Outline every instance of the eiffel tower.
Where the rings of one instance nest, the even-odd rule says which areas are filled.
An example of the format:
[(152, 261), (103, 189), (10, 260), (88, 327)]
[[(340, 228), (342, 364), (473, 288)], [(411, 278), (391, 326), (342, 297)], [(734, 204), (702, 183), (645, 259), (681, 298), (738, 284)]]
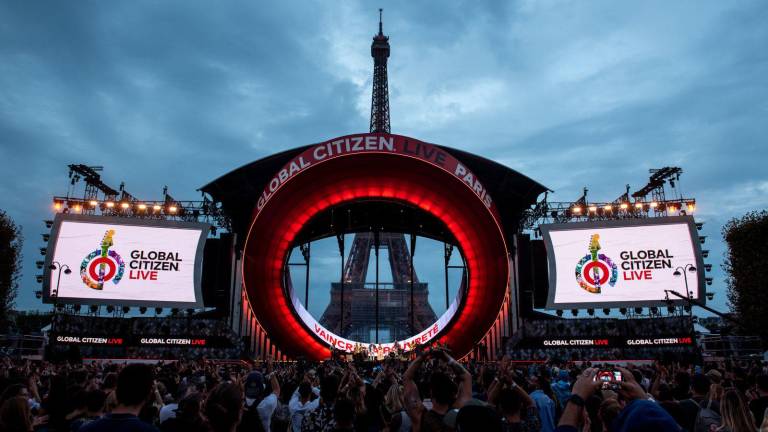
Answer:
[[(379, 343), (403, 340), (418, 333), (437, 320), (436, 315), (429, 303), (427, 283), (419, 282), (415, 271), (412, 267), (412, 253), (402, 233), (369, 232), (355, 234), (349, 257), (344, 265), (343, 282), (332, 283), (330, 302), (319, 322), (333, 332), (352, 340)], [(390, 54), (389, 37), (384, 35), (380, 9), (379, 32), (373, 38), (371, 53), (374, 60), (374, 67), (370, 129), (371, 133), (390, 133), (390, 118), (388, 93), (387, 60)], [(380, 249), (387, 249), (393, 282), (380, 283), (378, 275)], [(376, 275), (374, 283), (366, 283), (369, 264), (372, 252), (376, 261)]]

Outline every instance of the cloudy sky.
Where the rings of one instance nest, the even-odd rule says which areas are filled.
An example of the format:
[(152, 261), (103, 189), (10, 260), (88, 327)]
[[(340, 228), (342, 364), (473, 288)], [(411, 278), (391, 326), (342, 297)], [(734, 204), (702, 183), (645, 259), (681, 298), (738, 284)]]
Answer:
[(177, 198), (196, 199), (198, 187), (234, 168), (277, 151), (368, 129), (372, 63), (369, 48), (377, 23), (377, 7), (385, 7), (385, 32), (391, 36), (392, 55), (389, 61), (392, 131), (486, 156), (530, 176), (555, 191), (552, 200), (575, 200), (586, 185), (593, 200), (614, 200), (628, 183), (635, 189), (646, 183), (649, 167), (683, 166), (682, 192), (697, 199), (714, 273), (715, 308), (726, 308), (720, 228), (729, 218), (768, 207), (768, 145), (768, 3), (763, 1), (589, 2), (578, 1), (424, 2), (252, 2), (138, 1), (126, 2), (0, 2), (0, 205), (23, 227), (26, 238), (23, 282), (17, 305), (28, 310), (41, 307), (33, 295), (43, 219), (51, 217), (51, 195), (67, 193), (67, 163), (103, 164), (105, 181), (115, 186), (124, 180), (130, 192), (143, 199), (158, 199), (165, 184)]

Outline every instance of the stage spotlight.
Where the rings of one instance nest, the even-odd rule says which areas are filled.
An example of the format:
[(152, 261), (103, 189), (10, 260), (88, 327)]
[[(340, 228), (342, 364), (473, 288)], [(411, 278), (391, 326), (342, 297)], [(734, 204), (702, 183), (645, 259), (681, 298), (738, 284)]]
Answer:
[(706, 292), (706, 296), (709, 301), (712, 301), (714, 297), (715, 293), (713, 292)]
[(36, 299), (41, 299), (42, 297), (42, 291), (38, 290), (39, 291), (35, 291), (35, 295)]
[(605, 308), (601, 310), (603, 311), (603, 312), (606, 316), (610, 314), (610, 310), (609, 308)]
[(111, 201), (107, 201), (105, 204), (106, 207), (112, 209), (110, 208), (114, 208), (115, 204), (115, 203)]
[(588, 308), (587, 311), (588, 315), (593, 316), (594, 316), (595, 310), (591, 308)]
[(705, 278), (705, 281), (708, 286), (711, 286), (713, 282), (713, 278), (709, 277)]
[(619, 312), (624, 315), (627, 315), (627, 308), (623, 308), (623, 307), (619, 309)]
[(156, 306), (155, 311), (156, 315), (160, 315), (163, 311), (163, 308), (157, 307)]
[(122, 209), (127, 210), (130, 206), (130, 204), (126, 202), (122, 202), (120, 205)]
[(82, 207), (78, 204), (76, 204), (72, 207), (75, 212), (80, 212), (81, 208)]
[(113, 305), (108, 305), (106, 308), (107, 313), (113, 313), (114, 311), (115, 310)]
[(44, 220), (45, 225), (47, 229), (50, 229), (52, 227), (53, 223), (53, 221), (51, 220)]
[(641, 307), (635, 307), (634, 310), (635, 314), (642, 314), (643, 308)]
[(704, 258), (708, 258), (709, 252), (709, 250), (702, 250), (702, 257)]
[(597, 210), (597, 206), (596, 206), (592, 205), (594, 206), (589, 206), (589, 211), (593, 213), (595, 213)]
[(168, 207), (168, 211), (169, 213), (174, 214), (178, 211), (178, 208), (175, 206), (173, 205)]
[(578, 315), (579, 311), (578, 309), (571, 309), (571, 312), (574, 317)]
[(57, 201), (58, 202), (54, 202), (53, 206), (55, 211), (57, 211), (57, 212), (62, 210), (63, 205), (62, 203)]
[(701, 231), (703, 227), (703, 223), (701, 222), (696, 222), (695, 224), (697, 228), (697, 230)]
[(654, 201), (650, 203), (650, 207), (654, 209), (656, 209), (658, 207), (658, 203)]
[(667, 212), (671, 214), (674, 214), (677, 210), (678, 209), (674, 206), (671, 205), (667, 207)]
[(36, 265), (37, 269), (42, 269), (44, 265), (44, 261), (36, 261)]
[(650, 312), (655, 315), (656, 314), (658, 314), (658, 308), (654, 306), (650, 308)]
[(171, 311), (171, 315), (174, 316), (178, 315), (179, 311), (179, 309), (177, 308), (172, 308)]
[(577, 206), (575, 206), (572, 210), (573, 213), (579, 215), (580, 215), (582, 211), (581, 207)]
[(605, 211), (610, 211), (608, 212), (612, 211), (612, 206), (610, 205), (605, 205), (604, 208)]
[(558, 309), (557, 311), (556, 309), (556, 314), (558, 317), (562, 317), (563, 313), (563, 310)]
[(89, 203), (90, 206), (94, 208), (98, 206), (98, 201), (94, 200), (90, 200)]
[(629, 204), (625, 202), (620, 204), (620, 208), (623, 210), (627, 210), (629, 208)]
[(160, 211), (162, 207), (159, 205), (155, 204), (154, 206), (153, 204), (153, 210), (157, 212), (158, 211)]
[(639, 210), (642, 210), (643, 208), (643, 204), (642, 202), (639, 202), (635, 203), (635, 208)]
[(95, 313), (94, 314), (98, 311), (99, 307), (98, 305), (91, 305), (89, 309), (91, 313)]
[(41, 275), (37, 275), (36, 278), (36, 282), (38, 283), (42, 283), (43, 281), (43, 276)]
[(46, 234), (42, 234), (42, 238), (44, 242), (48, 242), (50, 237), (50, 234), (44, 233)]
[(691, 265), (691, 266), (688, 267), (688, 271), (691, 273), (695, 273), (697, 270), (697, 268), (696, 267)]
[(707, 236), (699, 236), (699, 238), (700, 244), (704, 244), (706, 241)]
[(146, 313), (147, 312), (147, 308), (143, 306), (139, 308), (140, 315), (141, 313), (142, 315)]
[(144, 203), (138, 205), (138, 209), (142, 211), (146, 210), (147, 208), (146, 204), (142, 204)]
[(130, 307), (126, 306), (125, 305), (122, 309), (123, 314), (128, 314), (130, 311)]
[(44, 248), (39, 248), (41, 256), (45, 256), (47, 252), (47, 248), (42, 247)]
[(689, 213), (693, 213), (695, 210), (695, 204), (693, 203), (688, 203), (686, 207), (687, 207), (688, 214)]

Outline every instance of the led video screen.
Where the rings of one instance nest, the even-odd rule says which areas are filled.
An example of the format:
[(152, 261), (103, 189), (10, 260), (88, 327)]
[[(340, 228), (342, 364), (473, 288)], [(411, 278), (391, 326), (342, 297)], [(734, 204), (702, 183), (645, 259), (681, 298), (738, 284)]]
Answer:
[(162, 307), (191, 307), (202, 306), (201, 281), (203, 246), (210, 226), (205, 223), (98, 216), (59, 214), (55, 218), (48, 246), (44, 278), (44, 300), (49, 303), (70, 303)]
[(617, 220), (544, 225), (540, 227), (547, 249), (550, 286), (548, 295), (547, 308), (600, 308), (640, 306), (664, 306), (667, 298), (677, 303), (685, 301), (666, 292), (671, 290), (704, 302), (704, 269), (696, 227), (693, 218), (689, 216)]

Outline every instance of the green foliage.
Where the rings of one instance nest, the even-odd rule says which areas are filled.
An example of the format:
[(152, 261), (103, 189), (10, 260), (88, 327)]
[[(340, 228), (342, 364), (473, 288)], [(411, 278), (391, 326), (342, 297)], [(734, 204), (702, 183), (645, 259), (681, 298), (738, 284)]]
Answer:
[(728, 299), (731, 309), (737, 316), (745, 332), (754, 335), (760, 335), (764, 341), (768, 341), (768, 276), (768, 211), (763, 210), (759, 212), (751, 212), (740, 218), (730, 220), (723, 228), (723, 236), (728, 245), (728, 250), (723, 267), (727, 274)]
[(18, 284), (22, 263), (22, 253), (23, 237), (20, 229), (8, 215), (4, 211), (0, 210), (0, 330), (5, 330), (8, 323), (8, 318), (13, 307), (18, 289)]

